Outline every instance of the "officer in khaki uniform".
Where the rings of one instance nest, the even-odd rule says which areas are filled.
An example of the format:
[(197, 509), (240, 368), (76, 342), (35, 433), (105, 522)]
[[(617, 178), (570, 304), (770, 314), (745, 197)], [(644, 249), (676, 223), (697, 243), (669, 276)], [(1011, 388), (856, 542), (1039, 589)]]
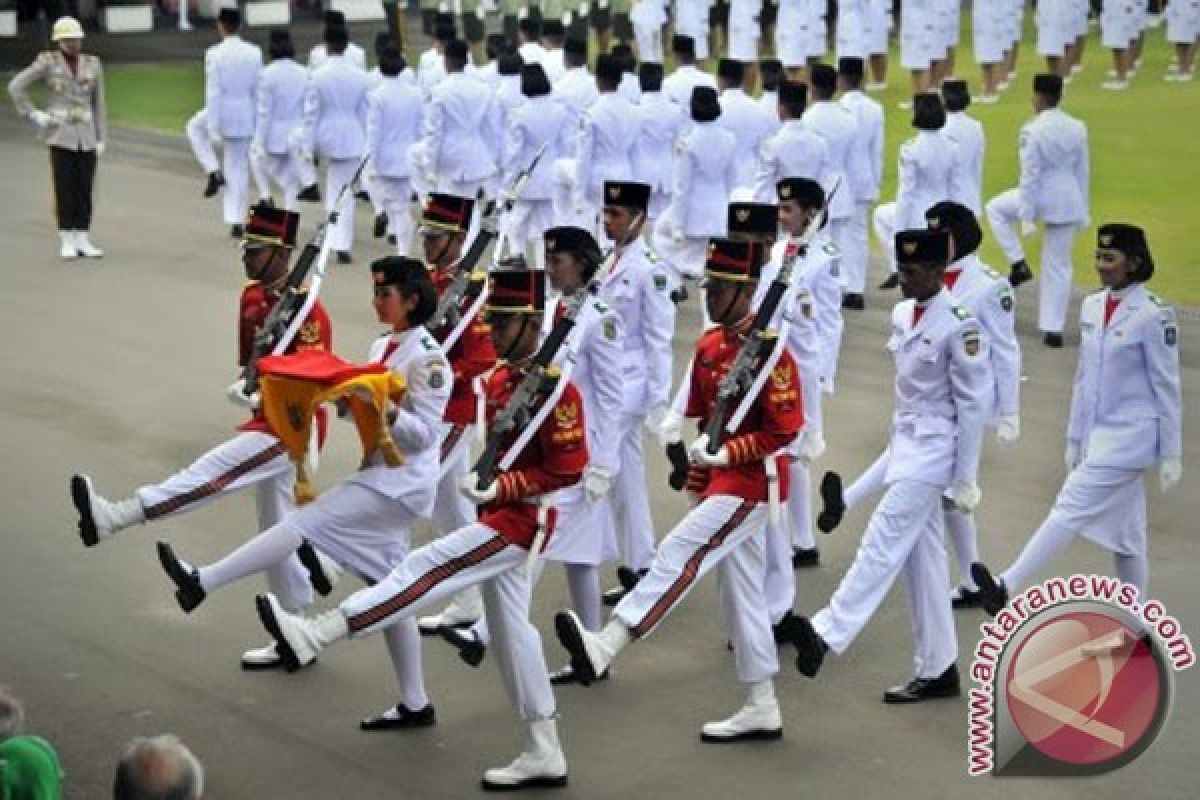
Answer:
[[(63, 16), (54, 23), (52, 37), (59, 49), (42, 52), (30, 66), (18, 73), (9, 84), (8, 89), (19, 113), (38, 127), (50, 151), (60, 243), (60, 257), (71, 260), (79, 256), (98, 258), (104, 254), (90, 242), (88, 235), (92, 214), (92, 190), (97, 158), (105, 152), (106, 112), (102, 68), (98, 57), (81, 54), (83, 30), (76, 18)], [(29, 87), (41, 81), (49, 90), (46, 111), (36, 109), (28, 94)]]

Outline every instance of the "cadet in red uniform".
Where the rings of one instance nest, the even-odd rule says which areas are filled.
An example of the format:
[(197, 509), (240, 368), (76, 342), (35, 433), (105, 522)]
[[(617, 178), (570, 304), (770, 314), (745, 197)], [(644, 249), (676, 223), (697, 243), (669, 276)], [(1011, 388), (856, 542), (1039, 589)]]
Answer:
[[(540, 415), (545, 399), (531, 412), (531, 424), (513, 432), (500, 448), (500, 459), (510, 449), (525, 443), (511, 466), (483, 490), (473, 472), (464, 477), (460, 490), (480, 508), (479, 520), (417, 549), (377, 585), (350, 595), (337, 609), (311, 619), (290, 614), (273, 595), (260, 596), (257, 601), (263, 625), (277, 640), (282, 655), (292, 667), (311, 663), (321, 649), (339, 640), (378, 632), (472, 585), (480, 585), (498, 666), (508, 695), (530, 728), (530, 744), (509, 766), (486, 770), (482, 784), (486, 790), (566, 786), (567, 766), (557, 737), (556, 708), (538, 633), (529, 620), (530, 587), (526, 567), (540, 525), (553, 532), (554, 510), (544, 507), (546, 495), (579, 481), (587, 463), (583, 403), (577, 390), (567, 382), (551, 409)], [(489, 425), (498, 417), (522, 379), (538, 344), (544, 304), (544, 277), (540, 270), (492, 271), (487, 310), (496, 351), (504, 361), (486, 384), (486, 412)]]
[[(710, 742), (780, 738), (783, 726), (771, 679), (778, 670), (778, 659), (764, 594), (768, 472), (765, 461), (775, 458), (782, 499), (786, 499), (787, 463), (779, 451), (793, 441), (803, 426), (802, 393), (796, 364), (786, 349), (780, 356), (740, 424), (713, 455), (707, 452), (709, 437), (703, 433), (688, 450), (692, 464), (687, 487), (698, 496), (698, 503), (661, 543), (649, 571), (615, 608), (611, 619), (600, 633), (589, 632), (571, 610), (556, 615), (557, 636), (570, 654), (573, 670), (586, 685), (599, 676), (628, 644), (649, 634), (706, 573), (718, 568), (724, 616), (733, 645), (738, 679), (750, 689), (747, 704), (729, 719), (703, 725), (702, 740)], [(706, 332), (697, 343), (685, 414), (698, 420), (702, 431), (713, 413), (718, 386), (736, 359), (753, 322), (751, 306), (765, 254), (762, 243), (712, 239), (705, 264), (707, 313), (718, 326)]]
[[(481, 296), (486, 280), (486, 272), (479, 270), (472, 272), (467, 292), (447, 320), (432, 332), (445, 351), (453, 372), (452, 390), (444, 415), (445, 427), (441, 448), (441, 469), (432, 520), (437, 535), (457, 530), (477, 520), (475, 506), (460, 493), (459, 484), (469, 468), (470, 444), (479, 412), (480, 395), (476, 379), (495, 366), (496, 356), (488, 327), (480, 314), (470, 312)], [(445, 293), (458, 277), (469, 221), (472, 217), (473, 199), (431, 192), (423, 209), (420, 228), (425, 256), (440, 302)], [(423, 633), (436, 633), (444, 626), (466, 625), (475, 622), (482, 615), (482, 603), (477, 589), (461, 593), (441, 614), (422, 618), (419, 623)], [(432, 320), (434, 325), (444, 321)]]
[[(270, 528), (293, 510), (294, 469), (281, 444), (256, 407), (250, 419), (238, 427), (239, 432), (163, 482), (139, 487), (131, 498), (113, 502), (95, 492), (91, 478), (81, 473), (71, 478), (71, 497), (79, 515), (78, 529), (84, 545), (90, 547), (129, 526), (188, 511), (246, 487), (255, 487), (260, 530)], [(244, 366), (250, 356), (254, 336), (276, 302), (286, 278), (299, 220), (298, 214), (259, 205), (250, 211), (243, 239), (243, 263), (249, 282), (244, 288), (239, 303), (239, 366)], [(289, 608), (302, 609), (313, 600), (307, 575), (294, 555), (267, 571), (268, 586)], [(315, 349), (332, 350), (332, 323), (323, 306), (317, 301), (287, 352)], [(279, 665), (273, 646), (246, 652), (241, 663), (249, 670)], [(319, 420), (319, 431), (324, 431), (324, 417)]]

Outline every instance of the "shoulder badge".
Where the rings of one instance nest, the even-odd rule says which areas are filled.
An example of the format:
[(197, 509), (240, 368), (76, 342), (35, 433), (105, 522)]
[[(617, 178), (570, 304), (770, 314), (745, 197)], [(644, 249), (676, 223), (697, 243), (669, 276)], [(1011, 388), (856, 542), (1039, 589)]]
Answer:
[(840, 251), (836, 245), (832, 242), (827, 242), (823, 245), (822, 249), (825, 254), (831, 257), (836, 258), (840, 257)]
[(970, 329), (963, 332), (963, 345), (965, 353), (972, 358), (978, 355), (981, 349), (981, 337), (979, 331), (975, 329)]
[(1177, 342), (1177, 327), (1173, 324), (1164, 325), (1164, 343), (1169, 347), (1174, 347)]
[(603, 322), (603, 333), (605, 338), (611, 341), (617, 339), (617, 327), (615, 319), (608, 318)]
[(792, 368), (790, 364), (785, 362), (777, 366), (772, 370), (771, 377), (773, 384), (777, 390), (784, 390), (788, 388), (792, 380)]
[(445, 384), (445, 377), (441, 359), (431, 359), (426, 363), (429, 370), (429, 386), (434, 389), (441, 389)]
[(983, 270), (986, 275), (994, 280), (1004, 280), (1004, 277), (999, 273), (990, 267), (984, 267)]

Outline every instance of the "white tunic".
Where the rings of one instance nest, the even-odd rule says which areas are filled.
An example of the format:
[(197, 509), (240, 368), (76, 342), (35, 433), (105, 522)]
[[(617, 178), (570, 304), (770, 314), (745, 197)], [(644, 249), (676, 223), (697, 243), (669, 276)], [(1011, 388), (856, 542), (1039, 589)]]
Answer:
[(303, 106), (305, 86), (308, 76), (307, 71), (292, 59), (280, 59), (273, 62), (262, 71), (258, 85), (254, 139), (264, 152), (273, 155), (285, 155), (289, 153), (292, 133), (303, 125)]
[(250, 138), (254, 132), (256, 117), (256, 93), (262, 66), (262, 57), (260, 48), (235, 36), (229, 36), (220, 43), (207, 49), (205, 56), (205, 93), (208, 128), (224, 138)]
[(457, 183), (483, 181), (496, 173), (495, 151), (496, 135), (491, 129), (493, 94), (485, 85), (460, 72), (450, 74), (434, 88), (426, 111), (421, 150), (426, 169), (440, 178)]
[(814, 132), (801, 120), (786, 120), (777, 132), (765, 141), (759, 151), (754, 186), (754, 197), (761, 202), (776, 202), (776, 184), (785, 177), (801, 177), (819, 181), (822, 175), (829, 171), (829, 157), (828, 146), (823, 138)]
[(858, 203), (867, 205), (878, 198), (883, 174), (884, 118), (882, 105), (862, 91), (854, 90), (845, 93), (841, 99), (842, 105), (854, 114), (858, 125), (851, 158), (849, 175), (850, 183), (848, 188)]
[(900, 147), (894, 229), (896, 231), (926, 227), (925, 211), (936, 203), (952, 199), (955, 195), (955, 188), (962, 184), (957, 172), (960, 166), (956, 145), (941, 131), (920, 131)]
[(366, 122), (368, 79), (365, 72), (351, 65), (342, 57), (331, 57), (313, 73), (306, 88), (304, 109), (305, 125), (310, 141), (314, 143), (316, 152), (330, 159), (353, 159), (363, 157), (366, 147)]
[[(849, 185), (849, 174), (858, 132), (856, 117), (835, 100), (813, 102), (803, 116), (803, 121), (806, 126), (825, 140), (827, 149), (827, 161), (819, 179), (829, 200), (828, 212), (830, 219), (839, 220), (849, 218), (855, 212), (855, 198)], [(831, 195), (835, 186), (839, 187), (836, 193)]]
[(982, 214), (982, 190), (983, 174), (986, 146), (986, 137), (983, 126), (979, 121), (960, 111), (947, 113), (947, 123), (942, 132), (956, 144), (959, 161), (959, 168), (956, 175), (958, 183), (951, 199), (970, 208), (977, 217)]
[(693, 88), (700, 86), (707, 86), (716, 89), (716, 80), (712, 75), (691, 65), (685, 65), (679, 67), (669, 75), (664, 78), (662, 86), (663, 95), (669, 100), (685, 109), (689, 107)]
[(666, 212), (672, 220), (671, 228), (689, 238), (698, 238), (726, 235), (726, 211), (731, 193), (736, 184), (735, 161), (736, 144), (733, 134), (719, 125), (717, 121), (696, 123), (681, 138), (677, 146), (671, 203)]
[(1020, 177), (1019, 184), (1019, 219), (1029, 221), (1040, 220), (1050, 224), (1072, 224), (1086, 226), (1090, 218), (1089, 207), (1090, 177), (1088, 134), (1085, 124), (1057, 108), (1043, 110), (1022, 127), (1019, 138)]
[(717, 121), (735, 136), (736, 145), (735, 182), (736, 187), (752, 188), (756, 157), (761, 143), (775, 131), (775, 123), (759, 104), (740, 89), (726, 89), (720, 96), (721, 114)]
[(990, 370), (985, 419), (993, 423), (997, 417), (1012, 417), (1018, 415), (1021, 371), (1021, 351), (1015, 329), (1015, 303), (1013, 290), (1006, 278), (983, 265), (974, 254), (955, 263), (952, 268), (962, 270), (951, 292), (955, 301), (969, 310), (983, 329), (988, 341)]
[(397, 76), (384, 79), (379, 87), (370, 92), (368, 98), (367, 130), (368, 150), (374, 172), (380, 176), (401, 178), (410, 176), (409, 150), (419, 139), (423, 116), (423, 106), (419, 89)]

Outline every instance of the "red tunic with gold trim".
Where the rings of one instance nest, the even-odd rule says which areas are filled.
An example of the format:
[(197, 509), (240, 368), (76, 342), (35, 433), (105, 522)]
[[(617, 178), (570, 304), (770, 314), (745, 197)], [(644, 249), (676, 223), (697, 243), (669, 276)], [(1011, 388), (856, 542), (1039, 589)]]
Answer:
[[(498, 493), (495, 500), (481, 507), (480, 520), (512, 544), (529, 549), (538, 527), (536, 497), (578, 483), (588, 462), (583, 406), (581, 397), (574, 385), (568, 383), (551, 412), (547, 415), (540, 428), (516, 458), (511, 469), (497, 476)], [(489, 426), (504, 407), (525, 373), (503, 363), (488, 378), (485, 388), (487, 422)], [(514, 431), (499, 450), (498, 462), (522, 431)], [(553, 528), (553, 513), (547, 520), (547, 543)]]
[[(715, 495), (731, 495), (757, 502), (767, 502), (767, 481), (764, 458), (792, 442), (804, 424), (800, 381), (794, 359), (785, 349), (741, 424), (724, 442), (730, 457), (730, 466), (708, 468), (694, 465), (689, 471), (687, 489), (704, 497)], [(720, 327), (705, 332), (697, 342), (685, 417), (698, 418), (701, 431), (706, 426), (715, 404), (718, 386), (735, 361), (754, 319), (750, 317), (738, 327)], [(778, 455), (777, 462), (781, 501), (787, 498), (787, 458)], [(731, 411), (741, 403), (739, 399), (731, 405)]]
[[(450, 397), (445, 408), (443, 420), (455, 425), (469, 425), (475, 423), (478, 399), (473, 387), (473, 379), (493, 368), (497, 360), (488, 325), (477, 315), (469, 321), (454, 346), (445, 354), (451, 366), (454, 380)], [(454, 279), (454, 274), (447, 271), (432, 269), (430, 274), (440, 298)], [(468, 289), (460, 303), (459, 314), (464, 313), (479, 295)], [(433, 332), (440, 343), (450, 332), (450, 327)], [(479, 282), (486, 282), (486, 274), (480, 273)]]
[[(279, 293), (270, 289), (260, 282), (251, 280), (244, 288), (240, 298), (239, 320), (238, 365), (244, 368), (252, 353), (254, 336), (266, 320), (279, 297)], [(310, 311), (308, 317), (286, 350), (287, 354), (309, 350), (333, 351), (333, 336), (331, 319), (318, 299)], [(274, 434), (260, 411), (256, 410), (250, 420), (237, 427), (241, 431), (256, 431)], [(324, 441), (327, 423), (326, 411), (322, 408), (317, 411), (318, 435), (320, 442)]]

